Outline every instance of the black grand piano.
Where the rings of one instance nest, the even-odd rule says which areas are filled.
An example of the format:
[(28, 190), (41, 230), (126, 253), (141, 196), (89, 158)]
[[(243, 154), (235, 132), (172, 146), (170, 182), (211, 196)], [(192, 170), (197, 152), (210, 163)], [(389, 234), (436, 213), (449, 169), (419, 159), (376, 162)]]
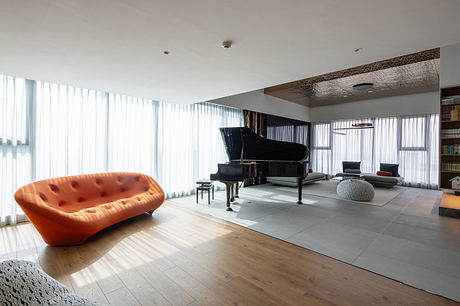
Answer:
[(236, 184), (236, 192), (235, 197), (238, 197), (238, 182), (253, 178), (255, 172), (258, 177), (296, 177), (298, 185), (298, 204), (302, 204), (302, 180), (307, 176), (307, 166), (309, 162), (309, 149), (304, 145), (296, 143), (277, 141), (263, 138), (254, 133), (251, 129), (244, 127), (233, 127), (231, 128), (220, 128), (221, 133), (229, 160), (229, 163), (218, 164), (218, 172), (210, 175), (210, 179), (223, 182), (226, 186), (227, 200), (227, 211), (232, 211), (230, 204), (234, 199), (234, 187)]

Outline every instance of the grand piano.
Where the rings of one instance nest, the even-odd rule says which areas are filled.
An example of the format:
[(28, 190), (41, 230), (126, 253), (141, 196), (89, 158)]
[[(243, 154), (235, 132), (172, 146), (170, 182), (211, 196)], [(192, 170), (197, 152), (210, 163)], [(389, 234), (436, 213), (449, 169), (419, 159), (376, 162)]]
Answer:
[[(298, 185), (298, 204), (302, 204), (302, 180), (307, 176), (307, 168), (309, 161), (309, 149), (302, 144), (272, 140), (264, 138), (254, 133), (251, 129), (244, 127), (233, 127), (231, 128), (220, 128), (221, 134), (229, 160), (227, 163), (218, 164), (218, 172), (210, 175), (210, 180), (220, 181), (226, 185), (227, 205), (227, 211), (232, 211), (231, 204), (235, 197), (238, 197), (238, 182), (254, 178), (254, 176), (265, 178), (268, 177), (296, 177)], [(234, 196), (234, 190), (237, 190)]]

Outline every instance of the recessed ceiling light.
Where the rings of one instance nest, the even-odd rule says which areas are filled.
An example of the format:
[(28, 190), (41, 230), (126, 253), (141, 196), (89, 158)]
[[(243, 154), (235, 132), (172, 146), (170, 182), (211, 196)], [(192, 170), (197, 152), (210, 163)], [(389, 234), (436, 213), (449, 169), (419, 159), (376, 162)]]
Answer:
[(361, 91), (362, 90), (368, 90), (372, 88), (373, 88), (373, 83), (358, 83), (360, 84), (356, 84), (353, 86), (353, 90)]
[(167, 55), (171, 53), (170, 52), (166, 50), (162, 52), (164, 53), (163, 54)]

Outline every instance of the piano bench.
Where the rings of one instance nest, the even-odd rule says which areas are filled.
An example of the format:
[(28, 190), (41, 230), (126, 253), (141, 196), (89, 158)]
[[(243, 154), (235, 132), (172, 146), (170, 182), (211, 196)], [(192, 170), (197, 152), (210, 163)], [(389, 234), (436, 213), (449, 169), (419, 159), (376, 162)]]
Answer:
[(198, 197), (200, 190), (201, 192), (201, 199), (203, 199), (203, 191), (207, 191), (208, 193), (208, 205), (210, 204), (211, 194), (211, 190), (212, 192), (212, 200), (214, 200), (214, 185), (211, 183), (205, 182), (207, 183), (198, 182), (196, 183), (201, 185), (196, 188), (196, 203), (198, 203)]

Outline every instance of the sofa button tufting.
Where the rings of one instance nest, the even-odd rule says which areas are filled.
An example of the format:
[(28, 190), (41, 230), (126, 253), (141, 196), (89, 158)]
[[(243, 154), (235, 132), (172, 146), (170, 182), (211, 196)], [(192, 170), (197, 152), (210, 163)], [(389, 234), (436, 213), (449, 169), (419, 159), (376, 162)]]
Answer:
[(140, 180), (140, 176), (136, 176), (135, 179), (136, 182), (139, 182)]
[(118, 182), (122, 182), (123, 181), (123, 177), (122, 176), (118, 176), (117, 179)]
[(143, 200), (139, 197), (136, 197), (137, 202), (138, 201), (139, 201)]
[(49, 184), (49, 187), (51, 191), (55, 193), (59, 193), (59, 189), (56, 185), (52, 184)]
[(58, 203), (58, 206), (62, 206), (66, 204), (66, 201), (62, 200), (61, 199)]
[(78, 189), (79, 187), (79, 183), (75, 181), (71, 181), (71, 187), (74, 189)]
[(101, 192), (100, 196), (102, 197), (106, 197), (107, 195), (107, 193), (105, 192)]
[(83, 202), (84, 200), (84, 198), (80, 197), (76, 200), (79, 202)]
[(96, 185), (102, 185), (103, 181), (102, 179), (98, 178), (95, 180)]
[(120, 191), (121, 192), (123, 193), (127, 191), (126, 190), (125, 188), (121, 188)]
[(42, 193), (40, 191), (39, 196), (42, 200), (46, 202), (47, 201), (47, 197)]

